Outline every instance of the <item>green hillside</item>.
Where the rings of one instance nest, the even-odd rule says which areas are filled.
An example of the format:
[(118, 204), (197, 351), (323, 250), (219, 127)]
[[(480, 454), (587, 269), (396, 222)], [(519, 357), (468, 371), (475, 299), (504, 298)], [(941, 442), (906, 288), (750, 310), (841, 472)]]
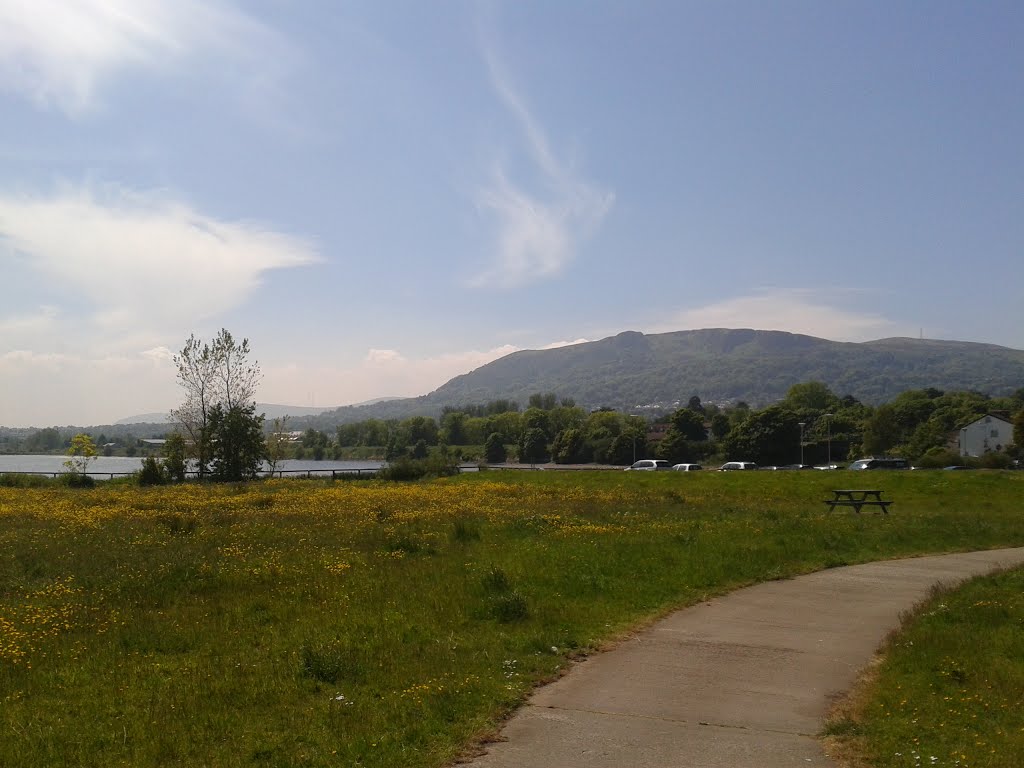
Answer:
[(994, 396), (1008, 395), (1024, 385), (1024, 351), (993, 345), (968, 342), (895, 338), (859, 343), (838, 342), (786, 332), (739, 329), (709, 329), (655, 334), (625, 332), (602, 340), (547, 350), (518, 351), (449, 381), (429, 395), (367, 406), (339, 408), (308, 420), (311, 425), (326, 425), (375, 418), (403, 418), (413, 414), (438, 415), (443, 407), (483, 403), (497, 399), (513, 399), (524, 405), (532, 392), (553, 392), (562, 397), (572, 397), (580, 406), (628, 409), (649, 405), (668, 407), (695, 395), (708, 402), (745, 401), (756, 407), (781, 399), (793, 384), (819, 380), (839, 395), (851, 395), (868, 404), (885, 403), (908, 389), (932, 387), (943, 390), (975, 390)]

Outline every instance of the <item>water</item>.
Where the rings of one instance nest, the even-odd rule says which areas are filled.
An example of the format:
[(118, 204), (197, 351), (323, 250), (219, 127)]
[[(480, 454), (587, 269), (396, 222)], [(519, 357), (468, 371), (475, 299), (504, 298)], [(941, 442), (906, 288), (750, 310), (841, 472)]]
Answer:
[[(375, 460), (331, 461), (295, 460), (278, 461), (277, 471), (292, 472), (311, 472), (315, 474), (328, 474), (332, 471), (376, 470), (383, 466), (385, 462)], [(0, 473), (9, 472), (32, 472), (52, 474), (65, 472), (64, 463), (68, 457), (56, 455), (0, 455)], [(99, 456), (89, 462), (88, 475), (100, 477), (112, 474), (125, 474), (137, 471), (141, 468), (141, 457), (109, 457)], [(270, 469), (264, 463), (264, 472)]]

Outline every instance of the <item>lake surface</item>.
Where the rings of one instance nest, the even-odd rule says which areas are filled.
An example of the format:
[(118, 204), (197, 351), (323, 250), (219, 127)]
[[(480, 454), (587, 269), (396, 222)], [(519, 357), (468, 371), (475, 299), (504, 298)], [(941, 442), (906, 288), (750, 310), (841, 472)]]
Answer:
[[(292, 460), (278, 461), (277, 470), (287, 473), (308, 472), (316, 474), (328, 474), (333, 471), (375, 470), (385, 465), (385, 462), (374, 460), (332, 461)], [(0, 455), (0, 473), (9, 472), (29, 472), (53, 474), (65, 472), (64, 463), (68, 457), (59, 455)], [(141, 468), (141, 457), (108, 457), (100, 456), (89, 462), (88, 474), (97, 477), (113, 474), (125, 474), (137, 471)], [(264, 463), (264, 472), (270, 469)]]

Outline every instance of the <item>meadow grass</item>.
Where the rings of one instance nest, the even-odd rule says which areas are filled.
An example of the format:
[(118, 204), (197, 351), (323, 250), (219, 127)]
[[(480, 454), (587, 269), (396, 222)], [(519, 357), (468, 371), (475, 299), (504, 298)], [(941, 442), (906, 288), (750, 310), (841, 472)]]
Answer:
[(849, 764), (906, 768), (929, 766), (968, 768), (1017, 768), (1024, 763), (1024, 568), (976, 578), (957, 588), (937, 587), (930, 597), (903, 617), (902, 628), (889, 639), (878, 665), (861, 688), (853, 693), (851, 704), (831, 719), (826, 729)]
[[(269, 481), (237, 486), (0, 488), (0, 766), (253, 766), (440, 766), (452, 760), (499, 723), (538, 682), (558, 674), (573, 655), (586, 653), (667, 611), (751, 582), (887, 557), (1024, 544), (1024, 519), (1019, 510), (1024, 473), (871, 473), (759, 473), (486, 472), (424, 483)], [(896, 501), (888, 516), (825, 511), (830, 489), (869, 482)]]

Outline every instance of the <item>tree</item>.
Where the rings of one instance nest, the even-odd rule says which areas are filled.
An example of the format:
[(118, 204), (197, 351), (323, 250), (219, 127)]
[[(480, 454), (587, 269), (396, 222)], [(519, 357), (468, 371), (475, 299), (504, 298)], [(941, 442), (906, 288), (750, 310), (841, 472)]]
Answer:
[(181, 482), (186, 478), (187, 453), (185, 441), (181, 433), (175, 432), (168, 436), (163, 447), (164, 463), (164, 470), (169, 480)]
[(813, 411), (822, 412), (838, 408), (839, 403), (838, 399), (824, 383), (816, 381), (794, 384), (788, 391), (784, 401), (785, 405), (796, 411)]
[(557, 434), (552, 447), (552, 460), (560, 464), (576, 464), (585, 463), (590, 460), (586, 450), (585, 435), (582, 429), (573, 427), (561, 431)]
[(870, 417), (865, 422), (862, 441), (864, 453), (871, 455), (883, 455), (899, 441), (901, 433), (895, 419), (895, 414), (892, 406), (887, 404), (878, 407)]
[[(180, 423), (188, 438), (199, 477), (204, 478), (210, 473), (215, 459), (220, 467), (219, 475), (234, 474), (236, 469), (247, 464), (249, 457), (224, 455), (225, 446), (247, 451), (251, 448), (245, 440), (237, 441), (242, 434), (251, 434), (257, 426), (262, 431), (263, 417), (255, 415), (255, 391), (261, 377), (258, 362), (248, 363), (250, 350), (247, 338), (238, 343), (225, 328), (210, 343), (202, 342), (191, 335), (180, 353), (173, 358), (179, 383), (185, 391), (185, 400), (179, 408), (172, 410), (172, 416)], [(220, 430), (228, 430), (229, 434), (216, 434)], [(216, 410), (217, 424), (212, 421)]]
[(547, 411), (552, 410), (557, 406), (557, 396), (553, 393), (534, 393), (529, 396), (528, 403), (528, 407)]
[(712, 436), (717, 440), (721, 440), (728, 434), (730, 427), (730, 423), (728, 417), (722, 413), (717, 413), (712, 416), (710, 424)]
[(463, 445), (468, 443), (466, 433), (467, 417), (465, 413), (456, 411), (452, 411), (447, 413), (442, 417), (439, 438), (443, 439), (446, 444), (451, 445)]
[(210, 411), (209, 418), (211, 433), (214, 437), (212, 444), (211, 476), (215, 480), (223, 482), (256, 479), (264, 459), (263, 416), (255, 415), (255, 403), (227, 408), (221, 403), (217, 403)]
[(658, 455), (673, 463), (680, 463), (694, 460), (699, 456), (692, 443), (701, 443), (707, 441), (707, 432), (704, 426), (703, 416), (699, 413), (688, 407), (676, 410), (669, 418), (670, 425), (658, 448)]
[(703, 441), (707, 439), (707, 432), (704, 426), (704, 421), (701, 414), (689, 408), (676, 410), (669, 418), (670, 427), (669, 431), (676, 430), (684, 439), (695, 441)]
[(525, 430), (520, 441), (519, 448), (519, 459), (520, 463), (542, 463), (547, 460), (548, 455), (547, 450), (547, 439), (545, 433), (540, 429), (536, 427), (532, 427)]
[(177, 371), (178, 382), (185, 389), (185, 399), (180, 407), (171, 411), (171, 416), (179, 422), (187, 435), (196, 465), (199, 478), (203, 479), (208, 474), (212, 448), (209, 419), (211, 409), (219, 401), (216, 352), (209, 344), (202, 343), (192, 334), (180, 353), (173, 358)]
[(538, 429), (545, 434), (546, 437), (552, 437), (550, 415), (548, 411), (534, 407), (530, 407), (522, 414), (522, 427), (524, 434), (527, 430), (534, 429)]
[(325, 433), (310, 427), (302, 434), (301, 441), (302, 446), (305, 450), (306, 455), (312, 455), (313, 459), (317, 461), (323, 460), (327, 451), (330, 446), (330, 437)]
[(96, 448), (90, 436), (84, 433), (79, 433), (72, 438), (67, 454), (69, 458), (63, 463), (68, 472), (82, 480), (87, 476), (88, 466), (95, 458), (97, 454)]
[(1017, 413), (1013, 421), (1014, 428), (1013, 429), (1014, 444), (1019, 450), (1024, 450), (1024, 409), (1023, 409)]
[(273, 477), (279, 463), (287, 457), (289, 437), (287, 428), (289, 416), (274, 418), (271, 432), (266, 438), (265, 452), (271, 477)]
[(425, 416), (414, 416), (403, 420), (399, 426), (403, 436), (404, 442), (408, 445), (414, 445), (421, 440), (428, 446), (437, 444), (439, 435), (438, 425), (433, 418)]
[(57, 429), (53, 427), (49, 427), (40, 430), (32, 434), (25, 440), (24, 449), (28, 452), (37, 452), (52, 451), (60, 447), (61, 443), (60, 435)]
[(700, 397), (696, 395), (692, 395), (689, 399), (687, 406), (687, 408), (695, 412), (703, 413), (703, 406)]
[(793, 463), (798, 459), (799, 451), (800, 430), (797, 415), (787, 408), (780, 406), (771, 406), (763, 410), (751, 414), (742, 422), (734, 427), (723, 441), (724, 450), (728, 459), (753, 461), (765, 465), (783, 465)]
[(496, 432), (492, 432), (487, 438), (484, 444), (485, 461), (490, 464), (503, 463), (507, 460), (507, 451), (502, 436)]

